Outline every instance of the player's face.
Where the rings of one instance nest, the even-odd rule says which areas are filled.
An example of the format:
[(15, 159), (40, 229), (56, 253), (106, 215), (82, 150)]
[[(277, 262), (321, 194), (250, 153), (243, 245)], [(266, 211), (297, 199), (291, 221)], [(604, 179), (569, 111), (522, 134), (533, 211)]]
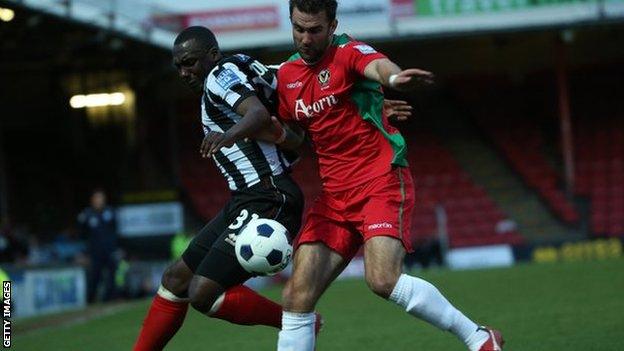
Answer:
[(173, 63), (176, 68), (181, 79), (194, 91), (201, 92), (205, 78), (215, 65), (216, 60), (213, 58), (214, 54), (213, 49), (207, 50), (203, 48), (194, 40), (189, 40), (174, 46), (173, 51)]
[(306, 63), (313, 64), (320, 61), (330, 44), (337, 25), (336, 19), (330, 22), (324, 10), (316, 14), (309, 14), (300, 11), (295, 7), (293, 10), (291, 18), (292, 25), (293, 39), (297, 50)]

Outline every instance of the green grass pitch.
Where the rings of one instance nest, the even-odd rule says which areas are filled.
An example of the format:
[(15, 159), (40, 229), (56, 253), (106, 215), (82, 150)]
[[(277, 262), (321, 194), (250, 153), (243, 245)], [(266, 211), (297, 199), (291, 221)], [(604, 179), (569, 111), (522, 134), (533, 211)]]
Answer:
[[(624, 259), (602, 261), (547, 264), (528, 264), (506, 269), (467, 271), (434, 270), (419, 275), (435, 284), (454, 304), (475, 320), (499, 328), (507, 339), (506, 350), (517, 351), (553, 351), (624, 350)], [(318, 309), (325, 317), (326, 325), (319, 338), (317, 350), (349, 350), (413, 350), (442, 351), (465, 350), (452, 334), (442, 332), (409, 316), (399, 308), (374, 296), (361, 279), (336, 282), (321, 300)], [(32, 325), (43, 322), (41, 318), (35, 320), (17, 321), (13, 342), (15, 350), (111, 351), (130, 350), (150, 301), (144, 300), (88, 320), (49, 326), (32, 330)], [(275, 350), (277, 330), (266, 327), (243, 327), (207, 318), (194, 311), (189, 311), (185, 324), (166, 349), (183, 351), (206, 350), (234, 351), (249, 350)], [(273, 299), (278, 299), (279, 289), (275, 288), (262, 292)]]

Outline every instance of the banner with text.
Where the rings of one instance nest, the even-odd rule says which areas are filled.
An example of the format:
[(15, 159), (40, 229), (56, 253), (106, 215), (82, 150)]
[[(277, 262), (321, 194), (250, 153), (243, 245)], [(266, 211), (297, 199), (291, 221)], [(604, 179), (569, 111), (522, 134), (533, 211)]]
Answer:
[(117, 211), (117, 219), (118, 231), (121, 236), (128, 237), (134, 237), (152, 235), (166, 235), (174, 234), (183, 229), (183, 210), (182, 205), (178, 202), (170, 202), (166, 203), (145, 204), (135, 205), (127, 205), (119, 207)]

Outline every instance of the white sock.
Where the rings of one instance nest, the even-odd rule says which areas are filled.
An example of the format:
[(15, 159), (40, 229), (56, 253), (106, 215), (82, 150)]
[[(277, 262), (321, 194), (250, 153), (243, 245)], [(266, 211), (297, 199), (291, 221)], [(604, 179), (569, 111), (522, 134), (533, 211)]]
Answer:
[(188, 298), (182, 298), (177, 296), (165, 288), (164, 286), (160, 285), (156, 295), (158, 295), (163, 298), (169, 301), (180, 303), (187, 303), (191, 300), (187, 297)]
[(490, 337), (486, 331), (477, 330), (479, 326), (469, 319), (453, 306), (449, 302), (439, 291), (435, 286), (424, 280), (404, 274), (402, 274), (399, 279), (389, 299), (404, 308), (410, 314), (428, 322), (433, 325), (443, 330), (450, 331), (469, 347), (469, 351), (478, 351), (480, 347)]
[(282, 315), (282, 329), (279, 333), (278, 342), (278, 351), (313, 351), (315, 346), (315, 336), (314, 332), (316, 317), (315, 313), (294, 313), (284, 311)]

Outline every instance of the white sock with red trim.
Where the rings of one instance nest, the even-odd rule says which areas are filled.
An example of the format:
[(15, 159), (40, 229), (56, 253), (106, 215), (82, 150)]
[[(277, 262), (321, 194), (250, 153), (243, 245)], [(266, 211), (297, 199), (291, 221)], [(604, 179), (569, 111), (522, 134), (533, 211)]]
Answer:
[(451, 332), (467, 345), (470, 351), (478, 351), (481, 346), (486, 342), (489, 337), (488, 333), (478, 329), (478, 325), (469, 319), (452, 305), (439, 291), (435, 286), (424, 280), (404, 274), (402, 274), (399, 279), (389, 299), (404, 308), (410, 314), (428, 322), (437, 327)]

